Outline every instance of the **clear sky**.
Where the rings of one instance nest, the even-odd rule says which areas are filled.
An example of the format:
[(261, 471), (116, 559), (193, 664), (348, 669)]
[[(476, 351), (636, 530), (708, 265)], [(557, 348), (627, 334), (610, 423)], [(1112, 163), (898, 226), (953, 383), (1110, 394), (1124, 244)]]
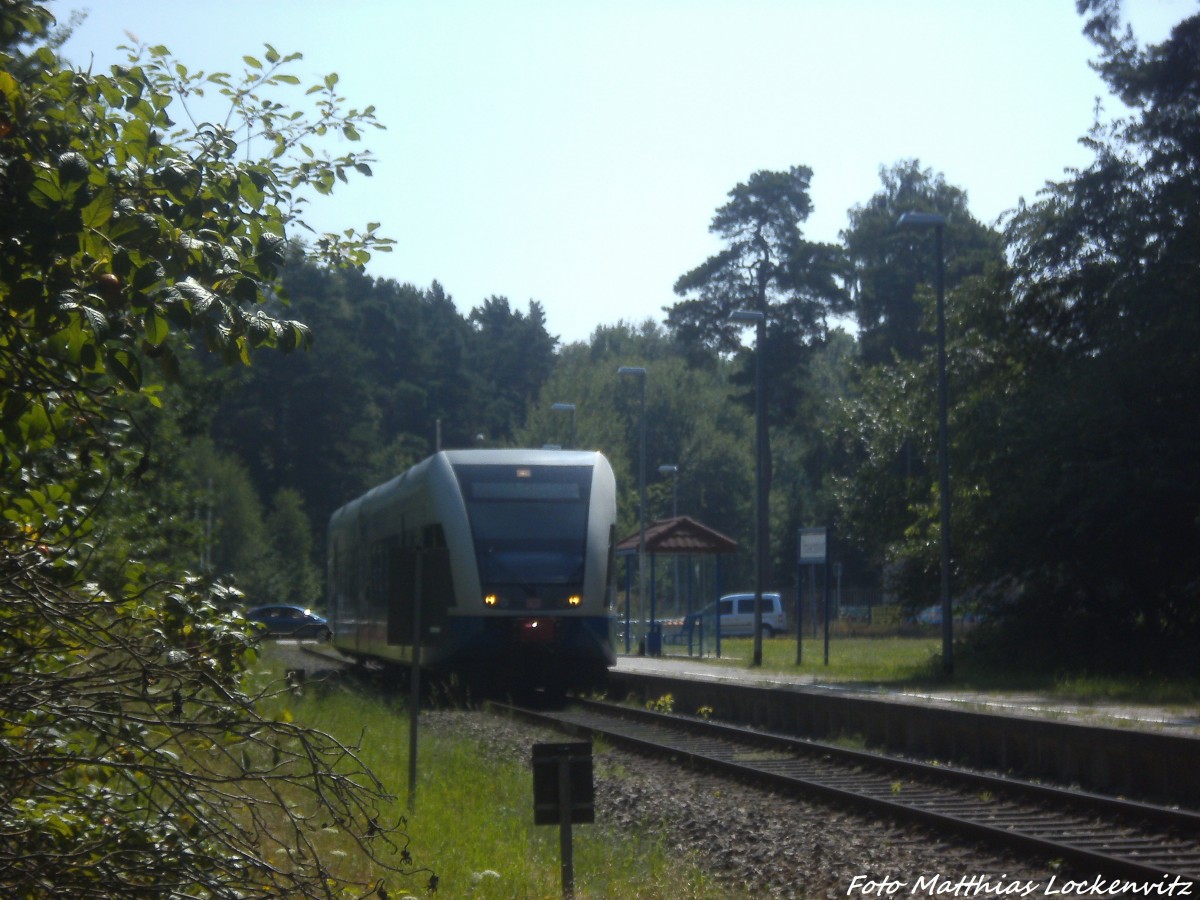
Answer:
[[(424, 287), (438, 279), (464, 314), (495, 294), (523, 311), (531, 299), (544, 305), (550, 331), (566, 342), (585, 340), (597, 325), (662, 318), (676, 279), (720, 248), (707, 226), (730, 190), (759, 169), (812, 168), (815, 211), (803, 228), (808, 239), (836, 242), (850, 208), (863, 204), (880, 188), (879, 168), (912, 157), (967, 192), (972, 213), (987, 224), (1089, 158), (1077, 141), (1092, 126), (1097, 98), (1111, 114), (1120, 110), (1087, 63), (1094, 55), (1071, 0), (332, 0), (59, 0), (51, 7), (64, 21), (72, 9), (87, 8), (90, 16), (63, 50), (74, 63), (99, 69), (123, 60), (116, 47), (131, 40), (165, 45), (191, 69), (240, 71), (242, 54), (260, 54), (263, 43), (305, 56), (294, 72), (307, 80), (335, 71), (352, 106), (374, 105), (387, 130), (366, 133), (378, 159), (374, 173), (313, 204), (309, 221), (330, 230), (377, 221), (399, 245), (371, 261), (369, 273)], [(1197, 10), (1197, 0), (1125, 0), (1126, 13), (1141, 41), (1161, 42), (1173, 24)]]

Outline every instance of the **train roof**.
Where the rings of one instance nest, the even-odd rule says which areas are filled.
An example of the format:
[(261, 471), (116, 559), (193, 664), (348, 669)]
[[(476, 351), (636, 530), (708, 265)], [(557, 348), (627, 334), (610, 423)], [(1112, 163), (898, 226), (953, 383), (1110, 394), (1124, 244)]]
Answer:
[(384, 495), (422, 474), (441, 457), (452, 467), (458, 465), (524, 465), (595, 466), (598, 461), (605, 458), (597, 451), (568, 450), (537, 448), (489, 448), (477, 449), (445, 450), (428, 457), (404, 472), (374, 487), (336, 510), (331, 517), (331, 526), (372, 502), (374, 498)]
[(441, 452), (451, 465), (470, 464), (522, 465), (593, 465), (600, 454), (595, 451), (548, 449), (499, 448), (501, 449), (477, 449), (447, 450)]

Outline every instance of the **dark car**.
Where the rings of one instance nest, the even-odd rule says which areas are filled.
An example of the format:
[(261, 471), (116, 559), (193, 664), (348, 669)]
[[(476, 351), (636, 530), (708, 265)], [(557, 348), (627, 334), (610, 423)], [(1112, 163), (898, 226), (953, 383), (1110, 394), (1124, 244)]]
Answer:
[(262, 626), (268, 635), (282, 637), (303, 638), (329, 640), (332, 634), (326, 619), (305, 608), (289, 605), (268, 605), (251, 609), (246, 612), (246, 618)]

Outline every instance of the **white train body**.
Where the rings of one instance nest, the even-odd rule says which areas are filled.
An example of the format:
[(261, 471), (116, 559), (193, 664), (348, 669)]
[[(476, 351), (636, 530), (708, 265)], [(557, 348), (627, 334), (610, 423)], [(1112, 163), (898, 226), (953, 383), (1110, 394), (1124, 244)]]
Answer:
[(613, 553), (616, 515), (615, 480), (607, 460), (600, 453), (556, 450), (460, 450), (440, 452), (340, 508), (330, 517), (328, 606), (335, 647), (358, 658), (412, 664), (415, 633), (419, 633), (421, 665), (436, 672), (459, 673), (486, 686), (535, 685), (564, 688), (595, 684), (613, 662)]

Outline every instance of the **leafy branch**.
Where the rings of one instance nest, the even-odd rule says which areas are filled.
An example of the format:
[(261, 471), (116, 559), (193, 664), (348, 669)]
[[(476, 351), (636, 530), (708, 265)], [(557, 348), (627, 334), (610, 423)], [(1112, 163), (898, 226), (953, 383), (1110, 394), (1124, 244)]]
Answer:
[(6, 556), (0, 564), (0, 594), (6, 599), (0, 621), (6, 641), (6, 658), (0, 692), (0, 882), (10, 897), (57, 894), (192, 895), (199, 889), (211, 895), (268, 896), (327, 896), (337, 884), (374, 888), (335, 870), (324, 851), (337, 833), (349, 834), (382, 873), (417, 875), (398, 823), (381, 828), (381, 802), (391, 798), (351, 748), (323, 733), (262, 715), (264, 701), (287, 686), (276, 684), (250, 696), (241, 689), (240, 662), (255, 657), (245, 621), (217, 611), (206, 586), (196, 581), (155, 588), (125, 599), (68, 589), (49, 580), (37, 552)]
[[(231, 107), (221, 126), (199, 121), (180, 129), (170, 116), (202, 88), (162, 47), (102, 76), (66, 68), (44, 44), (53, 19), (32, 0), (3, 0), (5, 28), (0, 37), (0, 547), (0, 891), (9, 897), (96, 896), (329, 897), (384, 889), (378, 878), (417, 875), (401, 823), (380, 822), (386, 791), (351, 748), (322, 733), (262, 713), (271, 692), (248, 693), (243, 680), (256, 652), (229, 589), (179, 573), (169, 581), (149, 581), (146, 565), (134, 558), (101, 578), (95, 559), (105, 538), (96, 510), (134, 494), (149, 462), (148, 439), (136, 423), (143, 410), (180, 397), (162, 390), (198, 344), (230, 364), (249, 364), (254, 350), (307, 348), (307, 327), (282, 317), (278, 283), (291, 228), (303, 225), (297, 191), (309, 186), (324, 194), (349, 168), (367, 175), (369, 154), (319, 155), (307, 148), (336, 126), (352, 141), (374, 113), (344, 112), (331, 76), (312, 109), (291, 108), (263, 93), (296, 82), (275, 50), (239, 84), (216, 78)], [(378, 238), (363, 240), (352, 229), (321, 246), (325, 261), (363, 261)], [(369, 859), (365, 875), (342, 872), (327, 848), (333, 832), (348, 834)], [(272, 152), (256, 159), (252, 148), (265, 137)]]

